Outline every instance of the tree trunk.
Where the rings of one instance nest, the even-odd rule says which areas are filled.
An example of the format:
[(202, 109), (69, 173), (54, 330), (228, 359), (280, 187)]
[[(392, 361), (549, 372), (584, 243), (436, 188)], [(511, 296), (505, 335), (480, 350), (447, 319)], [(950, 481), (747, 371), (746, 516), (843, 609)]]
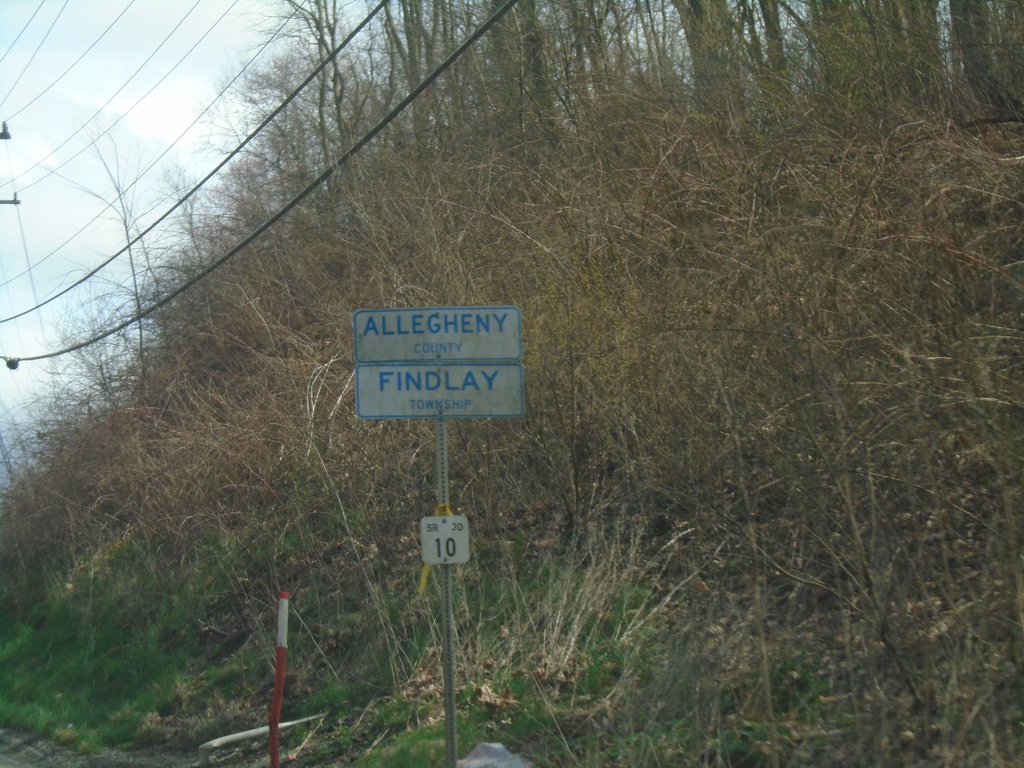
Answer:
[(691, 72), (695, 106), (700, 111), (716, 114), (725, 112), (728, 100), (727, 85), (729, 80), (731, 36), (729, 26), (729, 11), (725, 0), (672, 0), (679, 14), (690, 54)]
[(989, 22), (989, 8), (986, 0), (950, 0), (950, 9), (953, 39), (961, 72), (970, 93), (982, 108), (989, 109), (1001, 114), (1016, 111), (1019, 107), (1010, 96), (996, 77), (992, 52)]

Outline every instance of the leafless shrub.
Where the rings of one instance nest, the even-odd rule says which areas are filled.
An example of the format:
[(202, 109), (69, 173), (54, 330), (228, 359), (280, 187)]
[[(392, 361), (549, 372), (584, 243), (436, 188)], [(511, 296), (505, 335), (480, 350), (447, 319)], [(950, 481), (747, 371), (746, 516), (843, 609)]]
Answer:
[[(413, 523), (435, 507), (430, 424), (358, 421), (351, 405), (351, 311), (368, 306), (514, 304), (523, 310), (528, 405), (523, 421), (462, 423), (452, 427), (452, 500), (498, 560), (508, 633), (489, 628), (468, 587), (461, 593), (465, 668), (474, 679), (526, 672), (548, 694), (577, 673), (596, 630), (625, 592), (648, 590), (608, 636), (624, 648), (643, 639), (647, 676), (625, 664), (605, 695), (607, 723), (692, 722), (687, 759), (715, 764), (737, 733), (751, 739), (771, 763), (1009, 765), (1020, 756), (1018, 691), (1024, 639), (1021, 502), (1021, 164), (1005, 163), (991, 141), (902, 103), (874, 104), (877, 82), (847, 93), (759, 88), (740, 80), (728, 103), (688, 112), (673, 94), (597, 80), (616, 58), (583, 48), (562, 59), (585, 67), (590, 88), (533, 71), (531, 88), (551, 114), (518, 116), (511, 140), (480, 111), (481, 140), (456, 123), (410, 149), (411, 136), (456, 104), (451, 93), (351, 165), (330, 191), (154, 319), (146, 380), (135, 398), (84, 414), (58, 413), (29, 473), (8, 489), (2, 557), (29, 572), (58, 540), (71, 578), (129, 541), (145, 552), (150, 570), (217, 581), (232, 633), (255, 636), (274, 589), (294, 582), (309, 590), (308, 632), (318, 651), (307, 669), (341, 669), (338, 659), (382, 667), (397, 690), (422, 687), (437, 644), (420, 642), (431, 611), (411, 594), (417, 571)], [(286, 197), (300, 164), (278, 175), (268, 152), (238, 170), (222, 191), (232, 226), (242, 231), (269, 206), (250, 182), (268, 176), (274, 197)], [(188, 253), (192, 269), (223, 243), (223, 232), (196, 220)], [(841, 26), (830, 44), (852, 56), (858, 30)], [(840, 58), (820, 63), (825, 82), (848, 75)], [(322, 151), (315, 142), (291, 148), (302, 158)], [(467, 581), (493, 575), (468, 569)]]

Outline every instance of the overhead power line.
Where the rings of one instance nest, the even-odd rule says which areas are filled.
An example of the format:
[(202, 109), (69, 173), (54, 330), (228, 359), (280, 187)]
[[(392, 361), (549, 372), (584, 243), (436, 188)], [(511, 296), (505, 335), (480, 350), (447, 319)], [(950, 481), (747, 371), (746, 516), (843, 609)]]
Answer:
[[(128, 192), (137, 185), (142, 178), (151, 171), (214, 106), (234, 85), (259, 58), (268, 47), (277, 41), (287, 24), (298, 15), (296, 11), (287, 17), (250, 59), (232, 78), (213, 99), (177, 137), (139, 173), (137, 178), (125, 187), (124, 192)], [(39, 304), (25, 311), (32, 312), (65, 294), (93, 276), (127, 251), (166, 217), (166, 215), (155, 222), (135, 239), (77, 282)], [(105, 213), (115, 205), (111, 202), (91, 220), (48, 254), (32, 264), (29, 269), (5, 279), (0, 288), (25, 275), (31, 270), (40, 266), (60, 251), (103, 217)], [(188, 198), (178, 200), (168, 214), (180, 207)], [(75, 185), (80, 185), (58, 173), (57, 175)], [(0, 325), (15, 318), (10, 317), (0, 320)]]
[(57, 22), (60, 19), (70, 0), (66, 0), (49, 27), (33, 53), (16, 79), (8, 92), (0, 102), (1, 109), (31, 65), (39, 51), (45, 43)]
[(322, 185), (360, 150), (371, 141), (403, 112), (425, 90), (457, 61), (463, 54), (516, 4), (519, 0), (506, 0), (443, 61), (403, 98), (400, 102), (294, 197), (223, 255), (170, 293), (143, 310), (109, 328), (86, 339), (55, 351), (20, 357), (0, 355), (10, 369), (15, 369), (21, 361), (35, 361), (54, 358), (78, 351), (106, 339), (154, 313), (193, 287), (229, 261), (285, 216)]
[(47, 86), (34, 97), (7, 118), (12, 120), (31, 106), (54, 87), (67, 75), (95, 48), (117, 23), (138, 0), (130, 0), (128, 4), (96, 39), (89, 46), (81, 55)]
[[(43, 181), (49, 176), (55, 173), (79, 157), (91, 148), (97, 145), (100, 139), (109, 133), (116, 125), (133, 111), (169, 77), (174, 73), (228, 15), (241, 0), (235, 0), (221, 15), (178, 60), (173, 66), (169, 69), (141, 96), (109, 125), (98, 134), (85, 146), (50, 170), (43, 176), (26, 185), (23, 190), (27, 190)], [(96, 118), (109, 103), (117, 96), (116, 92), (101, 109), (86, 122), (87, 124)], [(81, 129), (52, 152), (51, 156), (71, 140)], [(202, 0), (197, 0), (194, 10)], [(126, 84), (138, 74), (138, 70)], [(29, 169), (21, 175), (25, 175), (33, 169)]]
[(69, 293), (92, 278), (119, 257), (127, 252), (183, 205), (207, 183), (231, 160), (236, 156), (282, 111), (296, 98), (300, 95), (301, 91), (319, 75), (337, 56), (372, 20), (390, 0), (381, 0), (378, 4), (314, 70), (309, 76), (286, 97), (245, 139), (171, 207), (123, 247), (80, 278), (52, 296), (19, 313), (0, 319), (0, 325), (12, 321), (38, 310)]
[[(20, 207), (16, 207), (16, 214), (17, 222), (26, 263), (30, 262), (28, 245), (25, 233)], [(39, 302), (38, 295), (33, 274), (30, 273), (30, 285), (34, 302)], [(7, 155), (8, 167), (12, 166), (9, 146), (5, 144), (5, 150)], [(17, 191), (12, 181), (13, 201), (17, 205)], [(38, 317), (41, 332), (45, 333), (45, 328), (43, 327), (42, 316)], [(4, 133), (8, 133), (5, 129)]]
[[(42, 159), (21, 173), (15, 180), (19, 180), (40, 166), (69, 143), (102, 114), (103, 112), (126, 87), (131, 83), (167, 43), (176, 32), (199, 6), (202, 0), (195, 0), (195, 2), (178, 22), (167, 34), (160, 43), (139, 66), (131, 76), (76, 130)], [(23, 191), (28, 189), (43, 180), (68, 162), (66, 161), (38, 179), (25, 185)]]
[(47, 0), (41, 0), (39, 4), (28, 20), (11, 43), (8, 48), (0, 58), (0, 64), (4, 63), (3, 62), (15, 47), (36, 16), (42, 8), (46, 1)]

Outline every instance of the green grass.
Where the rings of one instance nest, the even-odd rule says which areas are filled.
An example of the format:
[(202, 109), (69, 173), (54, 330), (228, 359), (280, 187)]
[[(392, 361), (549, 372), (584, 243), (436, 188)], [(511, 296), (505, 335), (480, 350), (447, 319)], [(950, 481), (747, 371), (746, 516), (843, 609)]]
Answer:
[(433, 727), (402, 733), (389, 744), (378, 751), (355, 763), (362, 768), (421, 768), (425, 766), (443, 764), (446, 752), (443, 728)]
[[(109, 550), (106, 559), (79, 575), (71, 585), (53, 580), (37, 606), (0, 628), (0, 723), (29, 730), (82, 751), (135, 744), (146, 738), (147, 726), (169, 715), (184, 719), (181, 733), (196, 743), (229, 726), (216, 718), (240, 714), (245, 703), (259, 699), (265, 659), (260, 648), (250, 644), (195, 675), (194, 662), (214, 650), (200, 645), (195, 612), (230, 589), (232, 564), (239, 555), (230, 539), (209, 542), (222, 556), (215, 567), (191, 572), (191, 583), (165, 584), (128, 543)], [(458, 585), (457, 615), (460, 637), (473, 637), (459, 663), (474, 671), (460, 670), (458, 697), (460, 758), (481, 741), (499, 741), (539, 765), (655, 765), (681, 742), (680, 734), (649, 730), (638, 737), (630, 729), (606, 728), (596, 736), (578, 732), (593, 708), (626, 679), (634, 681), (647, 675), (644, 647), (654, 638), (641, 631), (627, 645), (622, 642), (623, 629), (653, 604), (643, 579), (617, 579), (611, 570), (591, 563), (579, 569), (546, 559), (522, 568), (464, 574)], [(437, 612), (435, 598), (427, 608), (411, 588), (385, 595), (382, 616), (355, 619), (363, 628), (348, 639), (365, 645), (344, 677), (305, 678), (303, 696), (288, 703), (297, 715), (329, 711), (333, 725), (306, 757), (323, 762), (343, 756), (369, 768), (441, 764), (445, 753), (440, 691), (407, 694), (382, 659), (388, 648), (380, 635), (383, 621), (409, 664), (428, 663), (439, 639), (426, 614)], [(319, 648), (299, 629), (294, 630), (290, 650), (297, 669), (315, 669)], [(507, 690), (508, 704), (480, 696), (481, 684), (500, 695)], [(306, 593), (305, 618), (325, 620)]]
[(177, 618), (173, 610), (160, 616), (126, 616), (116, 588), (107, 593), (102, 579), (93, 579), (91, 594), (83, 595), (75, 588), (63, 587), (19, 621), (5, 622), (0, 629), (0, 710), (0, 723), (49, 736), (60, 742), (86, 750), (103, 746), (122, 746), (132, 743), (140, 719), (151, 714), (167, 714), (172, 704), (172, 690), (189, 662), (189, 647), (180, 628), (172, 625)]
[(4, 631), (0, 655), (0, 687), (5, 691), (0, 706), (0, 722), (47, 735), (63, 734), (62, 741), (75, 740), (81, 747), (131, 744), (138, 723), (145, 715), (163, 710), (171, 704), (170, 690), (187, 663), (187, 657), (182, 651), (168, 651), (161, 648), (152, 631), (115, 629), (83, 631), (61, 617), (49, 619), (39, 630), (19, 624)]

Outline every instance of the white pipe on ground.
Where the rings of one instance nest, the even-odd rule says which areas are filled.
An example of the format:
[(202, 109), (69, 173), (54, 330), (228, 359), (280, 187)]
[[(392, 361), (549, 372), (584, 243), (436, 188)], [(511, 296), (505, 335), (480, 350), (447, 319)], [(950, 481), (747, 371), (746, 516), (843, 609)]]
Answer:
[[(269, 730), (269, 724), (261, 727), (216, 738), (199, 746), (200, 758), (199, 766), (209, 766), (212, 752), (219, 748), (268, 734)], [(307, 717), (297, 720), (279, 724), (279, 729), (289, 728), (302, 723), (326, 716), (326, 712)]]

